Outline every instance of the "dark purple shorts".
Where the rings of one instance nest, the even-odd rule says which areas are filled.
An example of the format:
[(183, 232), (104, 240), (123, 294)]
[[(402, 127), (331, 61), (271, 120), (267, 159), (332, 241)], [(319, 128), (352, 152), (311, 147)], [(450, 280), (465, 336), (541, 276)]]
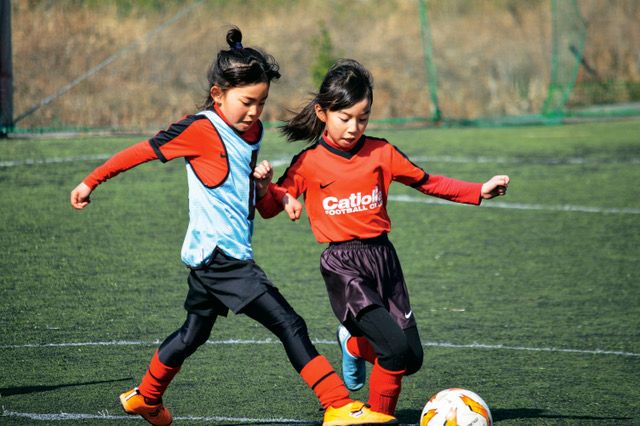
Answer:
[(409, 296), (397, 254), (387, 235), (384, 234), (376, 238), (338, 243), (331, 243), (321, 254), (321, 271), (324, 278), (332, 308), (338, 319), (343, 323), (351, 318), (357, 318), (360, 311), (372, 305), (380, 306), (386, 309), (402, 329), (417, 325), (410, 305)]

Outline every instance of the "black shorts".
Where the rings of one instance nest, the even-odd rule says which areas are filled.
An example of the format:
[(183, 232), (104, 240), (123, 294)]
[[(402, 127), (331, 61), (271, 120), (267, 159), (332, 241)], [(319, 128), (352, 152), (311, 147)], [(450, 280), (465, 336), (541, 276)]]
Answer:
[(216, 249), (208, 265), (200, 269), (191, 269), (188, 279), (189, 290), (184, 305), (187, 311), (201, 316), (208, 317), (220, 315), (226, 316), (229, 309), (238, 314), (246, 305), (267, 291), (268, 287), (274, 287), (262, 269), (252, 260), (239, 260), (228, 256), (220, 250)]
[(387, 235), (384, 234), (376, 238), (350, 241), (341, 243), (331, 243), (321, 254), (321, 270), (327, 289), (332, 309), (339, 320), (344, 323), (358, 317), (359, 312), (370, 306), (380, 306), (386, 309), (402, 330), (416, 325), (415, 317), (412, 311), (407, 288), (397, 254)]

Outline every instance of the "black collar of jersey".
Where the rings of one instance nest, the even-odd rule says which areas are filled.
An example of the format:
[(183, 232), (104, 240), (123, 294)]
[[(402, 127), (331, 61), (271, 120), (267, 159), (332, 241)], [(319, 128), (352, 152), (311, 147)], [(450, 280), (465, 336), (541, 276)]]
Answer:
[(355, 145), (350, 151), (344, 151), (331, 146), (325, 141), (324, 136), (320, 138), (318, 143), (332, 153), (339, 156), (349, 159), (356, 155), (363, 146), (365, 142), (366, 136), (362, 135), (361, 137)]

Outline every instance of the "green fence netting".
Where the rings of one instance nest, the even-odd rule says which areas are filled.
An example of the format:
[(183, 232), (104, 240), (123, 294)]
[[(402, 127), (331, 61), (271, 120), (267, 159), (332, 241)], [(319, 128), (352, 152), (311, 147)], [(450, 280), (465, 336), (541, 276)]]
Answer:
[(278, 58), (284, 78), (273, 85), (263, 119), (273, 125), (308, 99), (326, 58), (351, 57), (359, 60), (372, 71), (375, 81), (373, 124), (394, 126), (459, 125), (489, 126), (564, 122), (570, 120), (640, 115), (640, 2), (633, 0), (480, 0), (362, 0), (357, 2), (301, 0), (178, 0), (170, 3), (157, 0), (70, 0), (63, 2), (11, 1), (11, 26), (13, 61), (13, 128), (7, 130), (18, 133), (57, 130), (100, 130), (132, 132), (154, 130), (186, 114), (196, 111), (206, 92), (206, 71), (216, 50), (225, 47), (224, 34), (231, 24), (239, 25), (245, 34), (245, 44), (262, 48)]
[(586, 35), (586, 26), (577, 4), (577, 0), (552, 0), (552, 39), (551, 62), (551, 73), (548, 94), (542, 109), (542, 114), (549, 117), (560, 116), (565, 114), (567, 102), (575, 85), (577, 74), (583, 58)]

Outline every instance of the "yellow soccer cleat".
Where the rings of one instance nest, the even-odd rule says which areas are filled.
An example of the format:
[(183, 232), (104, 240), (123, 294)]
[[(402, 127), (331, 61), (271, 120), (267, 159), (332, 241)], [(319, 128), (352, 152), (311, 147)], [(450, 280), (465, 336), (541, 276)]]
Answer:
[(143, 396), (138, 393), (138, 389), (135, 388), (121, 394), (119, 398), (124, 411), (128, 414), (133, 415), (140, 415), (151, 424), (155, 426), (169, 426), (172, 422), (172, 416), (168, 409), (165, 408), (162, 403), (154, 405), (147, 404)]
[(324, 415), (323, 426), (337, 426), (352, 425), (375, 424), (397, 424), (398, 422), (396, 418), (390, 415), (385, 414), (373, 411), (365, 404), (359, 401), (354, 401), (350, 403), (338, 408), (331, 407), (327, 408)]

